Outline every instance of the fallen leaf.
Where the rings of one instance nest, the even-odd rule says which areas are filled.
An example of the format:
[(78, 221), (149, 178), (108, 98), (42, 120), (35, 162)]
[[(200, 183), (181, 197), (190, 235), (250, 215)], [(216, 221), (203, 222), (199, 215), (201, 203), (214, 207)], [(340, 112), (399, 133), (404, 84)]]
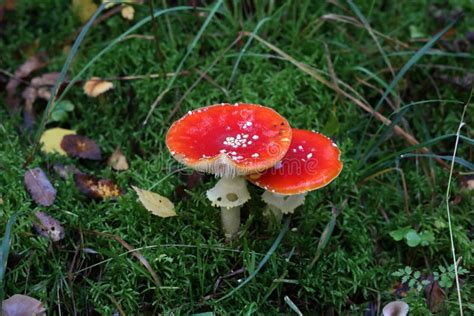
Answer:
[(47, 73), (42, 75), (38, 77), (33, 78), (30, 83), (33, 87), (37, 88), (45, 86), (54, 86), (54, 85), (59, 77), (60, 73), (58, 72), (50, 72), (52, 73)]
[(20, 104), (20, 100), (16, 96), (16, 90), (22, 79), (27, 77), (33, 72), (47, 65), (45, 61), (46, 56), (43, 52), (42, 54), (38, 54), (31, 57), (22, 64), (15, 72), (13, 77), (9, 81), (5, 89), (6, 91), (6, 103), (8, 108), (11, 112), (16, 110)]
[(38, 221), (39, 222), (33, 222), (33, 226), (38, 235), (48, 238), (55, 242), (64, 239), (64, 229), (59, 222), (54, 218), (48, 214), (43, 212), (36, 212), (35, 215)]
[[(52, 87), (60, 74), (56, 72), (45, 74), (39, 77), (36, 77), (31, 80), (30, 85), (23, 90), (22, 96), (25, 101), (24, 112), (24, 119), (23, 128), (26, 130), (32, 130), (36, 122), (36, 113), (33, 105), (35, 101), (38, 97), (47, 100), (49, 100), (51, 96), (51, 87)], [(51, 115), (53, 121), (60, 121), (56, 119), (59, 115), (66, 112), (60, 112), (64, 109), (61, 106), (62, 103), (70, 101), (64, 100), (56, 104)], [(61, 116), (64, 117), (64, 114)]]
[(86, 95), (87, 95), (91, 97), (96, 97), (105, 92), (113, 88), (114, 86), (112, 82), (106, 81), (98, 77), (93, 77), (85, 83), (83, 89)]
[(27, 170), (24, 176), (24, 181), (27, 189), (30, 194), (35, 202), (43, 206), (48, 206), (52, 205), (56, 197), (56, 189), (52, 185), (44, 172), (39, 168), (36, 168)]
[(75, 182), (80, 192), (91, 198), (100, 200), (110, 198), (114, 199), (122, 194), (121, 190), (118, 185), (111, 180), (107, 179), (100, 179), (94, 176), (84, 174), (80, 174), (76, 173), (74, 177)]
[(128, 170), (129, 166), (125, 156), (124, 155), (119, 146), (117, 146), (115, 150), (109, 158), (107, 162), (107, 164), (117, 171), (121, 171)]
[(16, 294), (5, 300), (2, 303), (2, 316), (23, 316), (42, 315), (46, 315), (46, 310), (42, 303), (38, 300), (28, 296), (19, 294)]
[(163, 218), (175, 216), (177, 215), (174, 209), (174, 204), (167, 198), (160, 195), (156, 193), (145, 190), (132, 186), (138, 195), (139, 199), (144, 207), (150, 212), (155, 215)]
[(33, 104), (37, 97), (37, 90), (31, 87), (28, 87), (23, 91), (22, 96), (25, 101), (25, 103), (23, 111), (23, 123), (22, 128), (27, 131), (31, 131), (36, 123), (36, 112), (33, 106)]
[(76, 133), (75, 131), (61, 128), (52, 128), (52, 129), (45, 130), (40, 139), (40, 143), (42, 144), (42, 150), (46, 153), (58, 153), (62, 155), (66, 155), (66, 153), (61, 147), (61, 142), (64, 136), (68, 135), (72, 135)]
[(82, 23), (86, 23), (92, 16), (94, 14), (98, 7), (94, 2), (93, 0), (73, 0), (72, 3), (73, 10), (74, 12), (79, 18)]
[(84, 136), (76, 135), (65, 135), (61, 141), (60, 145), (63, 150), (70, 156), (93, 160), (102, 160), (101, 151), (97, 144), (92, 140)]
[(37, 89), (37, 96), (40, 98), (48, 101), (50, 99), (51, 95), (51, 89), (49, 88), (42, 87)]
[(127, 20), (131, 21), (134, 19), (134, 15), (135, 11), (133, 7), (134, 6), (126, 5), (122, 7), (121, 12), (122, 17)]
[(432, 282), (426, 286), (424, 290), (425, 290), (425, 294), (427, 299), (427, 303), (429, 308), (432, 313), (436, 313), (441, 311), (443, 308), (445, 298), (445, 294), (441, 288), (438, 282), (434, 280), (433, 276), (428, 276), (428, 280)]
[(22, 96), (25, 101), (25, 106), (32, 106), (34, 102), (38, 96), (37, 91), (35, 88), (28, 86), (30, 87), (25, 88), (22, 93)]
[(54, 171), (63, 179), (66, 180), (70, 177), (77, 173), (81, 173), (81, 172), (76, 166), (72, 165), (63, 165), (59, 163), (56, 163), (53, 167)]

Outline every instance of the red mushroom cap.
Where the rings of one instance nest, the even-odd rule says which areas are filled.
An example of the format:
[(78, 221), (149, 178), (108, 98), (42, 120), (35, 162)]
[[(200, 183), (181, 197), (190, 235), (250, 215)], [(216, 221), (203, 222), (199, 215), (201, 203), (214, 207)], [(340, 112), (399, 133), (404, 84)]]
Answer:
[(203, 171), (225, 176), (244, 175), (261, 171), (273, 166), (285, 156), (291, 142), (292, 129), (286, 119), (272, 109), (260, 105), (237, 103), (235, 104), (219, 104), (201, 108), (190, 112), (172, 125), (169, 130), (166, 139), (167, 146), (174, 158), (186, 165), (197, 170)]
[(291, 145), (287, 153), (280, 163), (273, 167), (258, 174), (248, 175), (248, 180), (258, 186), (272, 192), (284, 195), (289, 195), (298, 194), (321, 188), (328, 184), (338, 176), (342, 169), (343, 165), (340, 159), (340, 152), (336, 145), (327, 137), (319, 133), (306, 130), (293, 129)]

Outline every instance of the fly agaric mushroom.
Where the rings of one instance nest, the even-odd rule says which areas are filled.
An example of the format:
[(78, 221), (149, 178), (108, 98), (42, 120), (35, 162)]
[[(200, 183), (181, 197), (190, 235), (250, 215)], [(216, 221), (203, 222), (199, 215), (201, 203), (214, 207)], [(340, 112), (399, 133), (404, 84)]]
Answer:
[(289, 150), (281, 162), (269, 169), (259, 173), (248, 175), (247, 179), (254, 184), (266, 190), (262, 196), (262, 198), (267, 204), (270, 210), (274, 215), (279, 222), (283, 214), (293, 213), (296, 208), (304, 203), (307, 192), (321, 188), (327, 185), (337, 177), (341, 171), (343, 166), (340, 160), (340, 152), (336, 145), (327, 137), (319, 133), (306, 130), (292, 129), (292, 139)]
[(250, 197), (243, 176), (270, 168), (283, 158), (287, 151), (291, 142), (292, 132), (287, 120), (272, 109), (260, 105), (237, 103), (235, 104), (217, 104), (191, 111), (172, 125), (169, 130), (166, 139), (167, 147), (175, 159), (189, 167), (197, 170), (214, 174), (222, 177), (213, 188), (207, 191), (207, 196), (214, 206), (221, 207), (221, 217), (224, 231), (226, 238), (230, 239), (238, 232), (240, 224), (240, 208)]

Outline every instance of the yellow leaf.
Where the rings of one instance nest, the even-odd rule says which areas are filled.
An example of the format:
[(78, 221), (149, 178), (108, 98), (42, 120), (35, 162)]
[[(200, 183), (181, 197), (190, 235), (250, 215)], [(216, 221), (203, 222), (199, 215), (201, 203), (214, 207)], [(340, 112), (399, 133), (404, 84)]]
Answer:
[(133, 7), (129, 5), (125, 5), (121, 10), (121, 14), (124, 19), (131, 21), (134, 19), (134, 15), (135, 11)]
[(160, 195), (156, 193), (145, 190), (132, 186), (138, 195), (139, 199), (142, 204), (148, 211), (157, 216), (165, 218), (175, 216), (177, 215), (174, 209), (174, 204), (167, 198)]
[(85, 83), (83, 89), (86, 94), (91, 97), (96, 97), (101, 94), (113, 88), (114, 86), (112, 82), (106, 81), (98, 77), (93, 77)]
[(76, 131), (60, 128), (52, 128), (44, 131), (40, 139), (40, 143), (42, 144), (42, 150), (46, 153), (58, 153), (62, 155), (67, 155), (65, 151), (60, 146), (62, 140), (64, 136), (69, 135), (76, 134)]
[(92, 16), (94, 14), (98, 7), (94, 2), (93, 0), (72, 0), (73, 11), (75, 12), (75, 13), (80, 19), (82, 23), (86, 23)]

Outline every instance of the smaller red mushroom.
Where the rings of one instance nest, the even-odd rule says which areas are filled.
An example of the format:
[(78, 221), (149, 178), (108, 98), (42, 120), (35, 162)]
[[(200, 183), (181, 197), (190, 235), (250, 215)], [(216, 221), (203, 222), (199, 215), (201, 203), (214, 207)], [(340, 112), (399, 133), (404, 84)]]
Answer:
[(237, 104), (221, 104), (205, 107), (192, 111), (177, 121), (170, 127), (166, 139), (167, 147), (175, 159), (191, 168), (217, 175), (222, 177), (213, 188), (207, 191), (207, 196), (214, 206), (221, 207), (221, 215), (224, 233), (229, 240), (238, 232), (240, 225), (240, 208), (250, 197), (243, 176), (270, 168), (283, 158), (289, 147), (291, 140), (291, 128), (286, 120), (273, 109), (259, 105), (251, 104), (235, 103)]
[(292, 129), (292, 139), (289, 150), (283, 159), (273, 167), (265, 171), (247, 176), (247, 179), (254, 184), (266, 190), (261, 198), (267, 203), (277, 220), (281, 219), (282, 214), (293, 213), (296, 208), (304, 203), (307, 192), (321, 188), (327, 185), (335, 179), (341, 172), (343, 165), (340, 159), (340, 152), (336, 144), (329, 138), (319, 133), (306, 130)]

